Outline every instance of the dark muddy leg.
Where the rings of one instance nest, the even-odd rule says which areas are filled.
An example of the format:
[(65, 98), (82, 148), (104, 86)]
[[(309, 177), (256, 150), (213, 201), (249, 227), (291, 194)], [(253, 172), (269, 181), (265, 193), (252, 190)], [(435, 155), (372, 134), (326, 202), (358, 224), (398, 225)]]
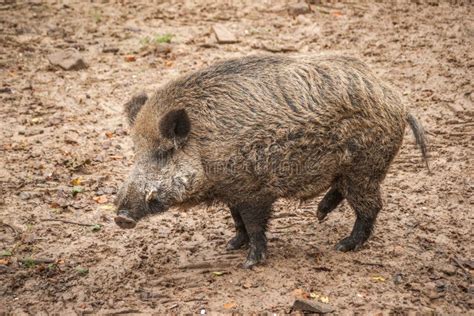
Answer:
[(342, 202), (344, 198), (342, 194), (335, 188), (331, 188), (326, 194), (321, 201), (318, 206), (317, 215), (317, 217), (320, 222), (324, 220), (328, 214), (332, 211)]
[(351, 206), (356, 211), (357, 218), (350, 236), (343, 239), (336, 245), (336, 250), (342, 251), (344, 252), (358, 249), (370, 237), (378, 213), (382, 207), (380, 192), (377, 185), (376, 190), (371, 190), (363, 194), (350, 192), (346, 197)]
[(258, 203), (253, 203), (247, 202), (239, 204), (235, 207), (238, 211), (244, 224), (249, 240), (249, 250), (247, 258), (243, 265), (243, 268), (250, 268), (257, 264), (262, 262), (265, 260), (266, 250), (266, 238), (265, 233), (271, 209), (272, 202)]
[(230, 209), (234, 222), (236, 231), (236, 235), (228, 242), (226, 249), (230, 251), (239, 249), (247, 245), (249, 241), (249, 239), (244, 223), (238, 210), (232, 207)]

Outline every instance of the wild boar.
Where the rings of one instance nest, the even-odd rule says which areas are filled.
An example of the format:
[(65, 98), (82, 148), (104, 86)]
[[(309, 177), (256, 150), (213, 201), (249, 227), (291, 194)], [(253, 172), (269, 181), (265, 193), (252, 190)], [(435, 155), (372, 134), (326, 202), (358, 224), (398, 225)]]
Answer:
[(357, 250), (369, 237), (382, 204), (380, 186), (392, 161), (400, 148), (407, 123), (411, 128), (427, 164), (427, 147), (422, 127), (406, 109), (397, 93), (373, 74), (364, 63), (354, 58), (341, 56), (252, 56), (227, 60), (180, 77), (159, 88), (148, 98), (144, 93), (135, 97), (124, 106), (135, 148), (136, 162), (128, 178), (119, 191), (116, 201), (118, 212), (115, 221), (121, 228), (131, 228), (145, 216), (162, 212), (173, 206), (194, 205), (202, 202), (219, 201), (228, 205), (235, 223), (236, 235), (228, 242), (227, 249), (232, 250), (249, 245), (249, 252), (243, 267), (249, 268), (265, 259), (266, 245), (265, 233), (272, 205), (277, 198), (311, 199), (328, 190), (318, 207), (317, 216), (321, 221), (345, 198), (357, 216), (352, 232), (335, 246), (338, 251)]

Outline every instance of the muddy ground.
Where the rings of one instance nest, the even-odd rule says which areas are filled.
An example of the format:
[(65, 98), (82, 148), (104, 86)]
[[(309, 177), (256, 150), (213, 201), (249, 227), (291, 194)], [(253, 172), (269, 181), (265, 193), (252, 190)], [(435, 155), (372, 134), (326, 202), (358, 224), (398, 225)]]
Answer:
[[(468, 4), (368, 4), (335, 3), (311, 6), (311, 12), (289, 10), (284, 2), (194, 1), (149, 4), (145, 1), (4, 1), (0, 1), (0, 115), (1, 119), (0, 140), (0, 314), (95, 313), (171, 313), (290, 312), (294, 298), (303, 297), (334, 306), (336, 314), (422, 311), (426, 313), (473, 314), (473, 241), (474, 175), (473, 41), (474, 37), (473, 6)], [(223, 206), (198, 207), (181, 212), (174, 210), (140, 223), (135, 230), (121, 230), (113, 224), (113, 198), (134, 159), (121, 106), (136, 91), (150, 91), (180, 74), (229, 57), (257, 54), (342, 53), (362, 58), (382, 78), (400, 89), (412, 113), (425, 125), (430, 142), (432, 175), (427, 172), (408, 130), (404, 145), (383, 185), (385, 205), (371, 240), (356, 253), (337, 253), (332, 246), (351, 231), (355, 216), (345, 203), (321, 225), (315, 219), (317, 200), (304, 204), (282, 201), (277, 204), (269, 230), (269, 258), (266, 264), (250, 271), (238, 268), (247, 252), (226, 253), (225, 242), (234, 234), (231, 215)], [(47, 55), (69, 48), (78, 49), (88, 68), (66, 71), (50, 64)], [(222, 23), (238, 36), (239, 43), (223, 45), (216, 43), (210, 28), (216, 23)], [(91, 226), (46, 220), (61, 219)]]

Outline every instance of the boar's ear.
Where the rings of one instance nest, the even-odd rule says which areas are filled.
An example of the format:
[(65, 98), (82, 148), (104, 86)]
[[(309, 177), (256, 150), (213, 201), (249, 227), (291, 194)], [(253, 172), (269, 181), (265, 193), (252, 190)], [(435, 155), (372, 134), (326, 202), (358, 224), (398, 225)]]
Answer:
[(136, 95), (131, 98), (124, 106), (124, 112), (127, 117), (128, 121), (130, 125), (133, 125), (135, 119), (137, 115), (142, 107), (146, 102), (148, 99), (148, 97), (146, 93), (142, 92), (142, 93)]
[(159, 128), (161, 133), (165, 138), (172, 139), (182, 139), (186, 137), (189, 133), (191, 128), (191, 124), (188, 115), (184, 109), (177, 110), (172, 110), (165, 115), (161, 120), (159, 124)]

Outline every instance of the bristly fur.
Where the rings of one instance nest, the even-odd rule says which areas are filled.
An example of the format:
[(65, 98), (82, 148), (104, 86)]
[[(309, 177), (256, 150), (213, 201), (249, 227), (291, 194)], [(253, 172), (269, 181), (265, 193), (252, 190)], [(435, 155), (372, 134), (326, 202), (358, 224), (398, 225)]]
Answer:
[[(319, 206), (317, 216), (322, 221), (344, 198), (358, 215), (351, 234), (339, 242), (337, 249), (345, 251), (357, 249), (368, 239), (382, 204), (380, 185), (401, 145), (408, 121), (427, 164), (427, 149), (422, 127), (407, 111), (397, 92), (375, 76), (365, 64), (354, 58), (342, 56), (250, 56), (225, 61), (183, 76), (161, 87), (140, 107), (130, 106), (128, 111), (137, 155), (134, 169), (117, 197), (117, 207), (128, 210), (135, 220), (155, 212), (142, 198), (150, 186), (163, 209), (185, 203), (218, 200), (226, 203), (230, 208), (236, 224), (237, 235), (229, 244), (229, 249), (236, 249), (248, 242), (251, 246), (246, 265), (250, 266), (264, 259), (265, 231), (272, 204), (277, 198), (309, 199), (329, 190)], [(164, 120), (171, 113), (182, 113), (171, 118), (186, 118), (185, 124), (175, 125), (175, 120)], [(180, 143), (175, 139), (182, 134), (187, 134)]]

